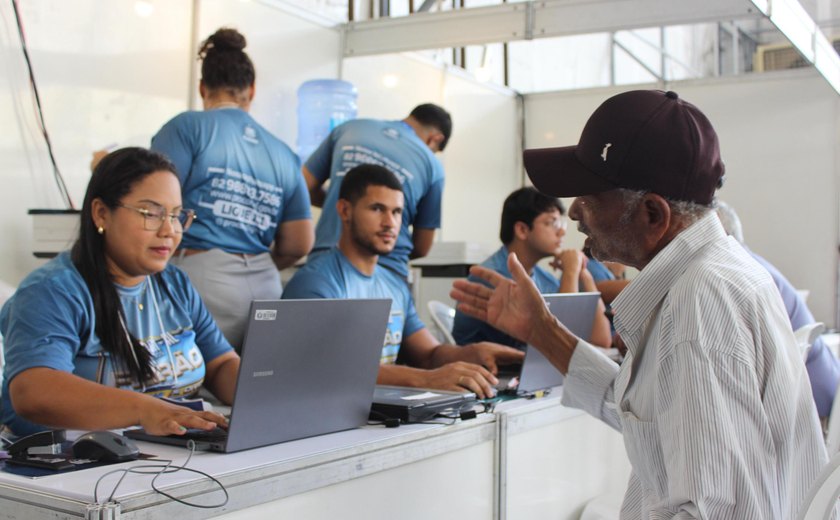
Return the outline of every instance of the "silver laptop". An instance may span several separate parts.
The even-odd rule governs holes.
[[[340,300],[288,300],[252,302],[242,352],[240,369],[228,429],[209,432],[191,430],[184,436],[151,436],[140,430],[126,430],[125,435],[134,439],[186,446],[191,438],[199,449],[224,452],[233,452],[357,427],[367,423],[378,372],[383,339],[391,306],[389,299],[344,299]]]
[[[543,296],[550,311],[571,333],[586,340],[590,339],[600,293],[596,292],[586,292],[582,293],[569,293],[547,294]],[[540,351],[529,345],[526,350],[526,355],[519,376],[518,385],[514,388],[507,388],[507,382],[499,389],[508,393],[527,394],[561,385],[563,381],[563,376]]]

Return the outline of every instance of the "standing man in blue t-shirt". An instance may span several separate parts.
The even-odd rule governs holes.
[[[501,218],[500,233],[502,247],[481,264],[501,274],[507,278],[511,277],[507,264],[509,253],[516,253],[517,257],[542,294],[582,292],[598,292],[592,276],[586,268],[587,259],[581,251],[561,248],[567,224],[564,207],[559,199],[541,193],[532,187],[524,187],[514,191],[504,201]],[[452,331],[455,340],[459,345],[479,341],[491,341],[524,350],[527,344],[512,337],[486,323],[457,310]],[[585,339],[596,346],[609,347],[611,343],[610,324],[604,313],[605,307],[602,301],[598,303],[591,336]],[[551,265],[562,272],[559,278],[537,264],[541,259],[553,257]],[[469,281],[481,282],[480,278],[470,275]]]
[[[438,343],[419,319],[408,287],[403,278],[378,264],[379,256],[390,252],[395,247],[402,219],[404,200],[400,183],[394,174],[381,166],[368,164],[353,168],[346,176],[340,190],[336,211],[342,225],[338,246],[310,261],[288,282],[283,298],[392,298],[392,306],[382,354],[378,383],[460,391],[467,389],[482,397],[493,396],[497,365],[521,362],[523,354],[515,349],[491,343],[476,343],[462,347]],[[399,356],[408,366],[394,364]]]
[[[351,120],[334,129],[321,145],[316,149],[303,166],[303,173],[313,205],[324,209],[317,224],[315,244],[310,259],[336,245],[342,230],[336,210],[336,204],[343,177],[352,168],[361,164],[375,164],[385,167],[397,176],[402,186],[405,204],[402,216],[402,225],[393,251],[379,257],[379,263],[408,278],[408,260],[427,255],[432,245],[435,231],[441,225],[441,202],[444,183],[443,167],[434,154],[444,150],[451,136],[452,126],[451,116],[445,109],[433,104],[418,105],[404,120],[388,121],[365,119]],[[328,179],[329,186],[325,191],[324,184]]]

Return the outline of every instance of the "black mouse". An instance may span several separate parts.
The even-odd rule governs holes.
[[[139,455],[139,449],[133,441],[119,434],[109,431],[92,431],[78,437],[72,446],[73,457],[81,459],[98,460],[112,462],[119,462],[137,459]]]

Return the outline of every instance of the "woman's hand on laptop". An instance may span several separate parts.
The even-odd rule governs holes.
[[[141,413],[140,424],[147,433],[154,435],[181,435],[188,429],[213,430],[216,426],[227,428],[227,421],[224,416],[218,413],[209,411],[195,411],[183,406],[167,403],[151,396]]]

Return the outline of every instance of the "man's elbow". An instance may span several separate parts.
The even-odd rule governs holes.
[[[431,249],[431,244],[419,244],[415,243],[412,251],[410,254],[410,259],[414,259],[426,257],[429,253]]]

